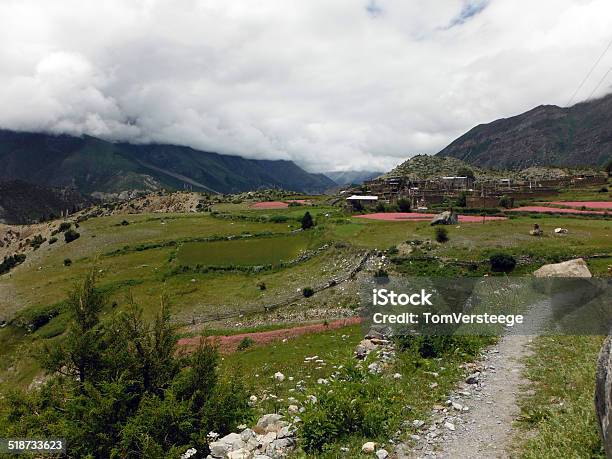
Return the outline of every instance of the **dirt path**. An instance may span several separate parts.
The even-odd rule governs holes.
[[[275,341],[292,338],[306,334],[315,333],[320,333],[325,331],[337,329],[351,325],[360,323],[362,318],[356,317],[338,320],[324,324],[320,323],[289,328],[261,332],[247,333],[224,336],[218,336],[186,338],[178,340],[178,346],[189,351],[195,348],[204,340],[215,344],[219,346],[219,350],[224,353],[230,353],[236,351],[240,342],[245,338],[250,338],[255,344],[266,344]]]
[[[413,437],[414,445],[399,445],[396,452],[398,458],[451,458],[456,459],[479,458],[512,458],[510,451],[515,434],[513,423],[520,414],[518,398],[528,381],[523,376],[525,358],[532,352],[529,345],[537,334],[541,324],[545,323],[550,314],[550,305],[547,301],[532,306],[522,329],[516,329],[515,334],[503,336],[497,344],[486,349],[479,361],[467,364],[466,369],[469,375],[448,397],[445,406],[434,407],[433,415],[430,421],[419,428],[418,434]]]
[[[399,458],[505,458],[511,456],[507,451],[514,434],[512,425],[520,411],[517,404],[520,387],[527,382],[522,376],[523,366],[522,359],[530,352],[527,346],[533,337],[527,336],[512,335],[503,337],[497,345],[487,349],[482,360],[472,365],[470,370],[474,372],[479,371],[477,384],[462,382],[450,396],[444,410],[436,410],[431,424],[422,426],[416,445],[412,447],[404,446],[398,452]]]

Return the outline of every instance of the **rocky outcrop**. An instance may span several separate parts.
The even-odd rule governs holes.
[[[295,428],[279,414],[267,414],[261,417],[253,429],[246,428],[239,433],[231,433],[209,444],[210,454],[206,459],[273,459],[285,457],[296,446]]]
[[[458,216],[456,212],[452,211],[445,211],[435,216],[434,216],[430,223],[432,226],[441,224],[448,225],[454,225],[458,224]]]
[[[607,457],[612,459],[612,336],[608,336],[604,342],[598,359],[596,377],[595,402],[595,406],[602,438]]]
[[[564,262],[553,264],[544,265],[533,273],[535,277],[541,278],[548,277],[563,277],[586,278],[591,278],[592,276],[584,259],[580,258],[571,260]]]

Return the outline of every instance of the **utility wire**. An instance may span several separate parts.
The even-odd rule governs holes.
[[[566,105],[566,108],[570,106],[576,96],[582,88],[600,62],[608,51],[612,46],[612,39],[610,41],[605,49],[596,61],[592,67],[571,97]]]
[[[612,66],[611,66],[601,79],[597,85],[593,90],[589,96],[588,99],[591,99],[594,94],[607,77],[612,71]]]

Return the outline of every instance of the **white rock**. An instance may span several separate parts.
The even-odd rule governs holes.
[[[283,416],[279,414],[273,414],[265,414],[259,419],[257,423],[257,427],[261,430],[267,431],[265,430],[275,425],[281,420]]]
[[[258,401],[258,397],[254,395],[252,395],[249,397],[249,401],[252,403],[256,403]]]
[[[374,452],[375,451],[376,443],[372,442],[367,442],[363,444],[361,450],[363,453],[370,454]]]
[[[456,402],[451,402],[451,404],[452,408],[458,411],[462,411],[464,406]]]
[[[280,382],[284,381],[285,377],[285,375],[284,374],[280,372],[276,372],[274,375],[274,379],[275,379]]]
[[[299,407],[296,405],[289,405],[288,409],[288,413],[291,414],[297,414],[299,411]]]
[[[583,258],[577,258],[579,259],[570,260],[565,262],[545,265],[540,268],[533,273],[535,277],[566,277],[587,278],[591,278],[592,276]]]
[[[444,423],[444,427],[448,429],[448,430],[455,431],[455,425],[452,423],[447,421],[447,422]]]
[[[419,419],[415,420],[412,423],[413,426],[418,429],[419,428],[421,427],[426,423],[422,420],[417,420]]]
[[[393,376],[394,379],[401,379],[402,377],[403,376],[399,373],[395,373]]]
[[[375,454],[378,459],[386,459],[389,455],[389,453],[384,449],[379,449],[381,450],[377,450]]]
[[[251,452],[245,449],[241,448],[240,449],[233,451],[229,452],[227,455],[227,459],[249,459],[251,456]]]

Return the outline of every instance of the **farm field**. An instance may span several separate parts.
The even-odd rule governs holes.
[[[300,233],[296,235],[271,237],[252,238],[224,241],[198,242],[189,242],[182,245],[178,252],[177,257],[179,264],[187,266],[203,265],[218,266],[230,266],[237,265],[246,266],[269,265],[277,265],[284,262],[292,261],[309,248],[312,248],[313,241],[309,234]]]

